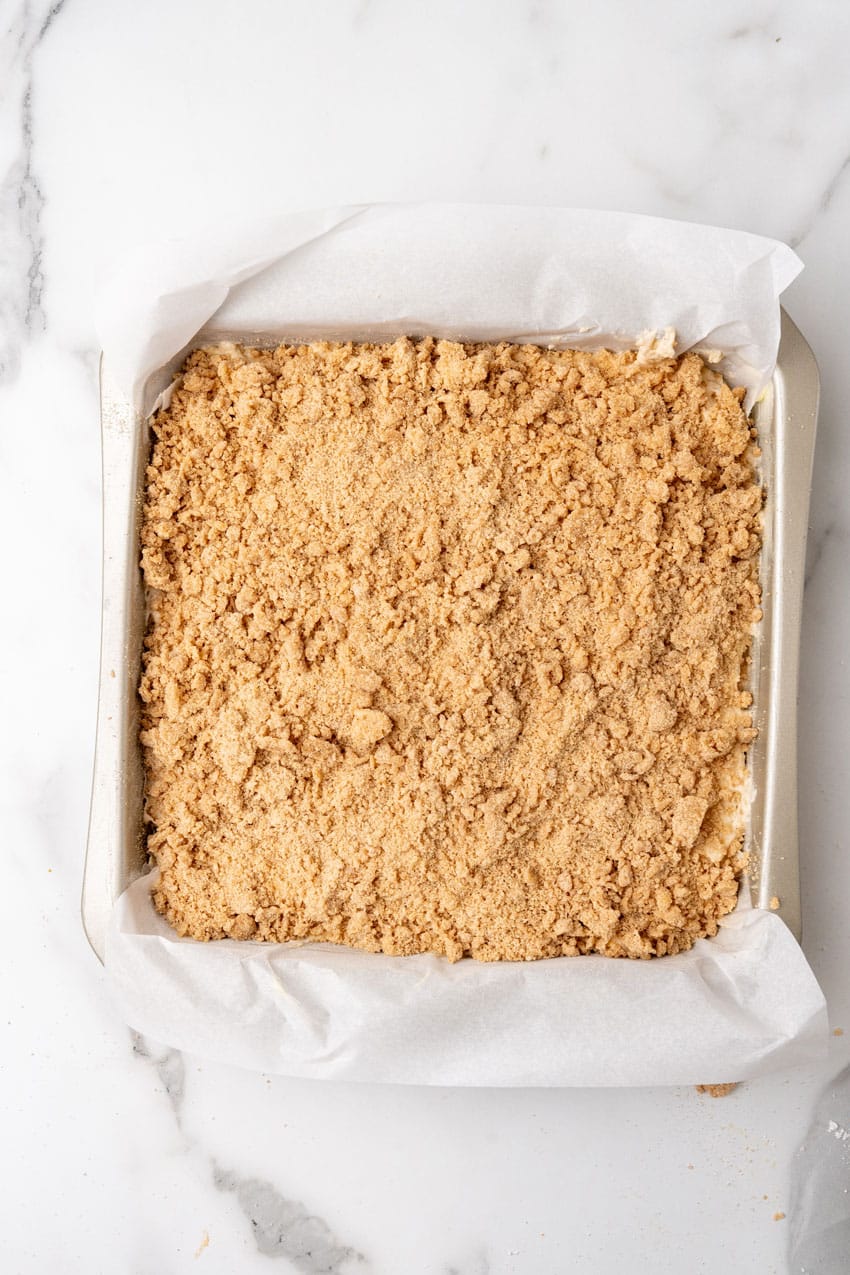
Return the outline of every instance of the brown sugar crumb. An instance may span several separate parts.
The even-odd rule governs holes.
[[[192,353],[171,401],[155,420],[141,540],[150,614],[141,685],[149,851],[161,868],[154,902],[180,934],[198,939],[325,940],[388,953],[521,960],[587,953],[643,958],[686,950],[734,907],[743,866],[741,800],[746,748],[754,736],[743,678],[759,602],[757,575],[761,495],[753,470],[753,437],[739,399],[696,355],[639,364],[635,355],[403,339],[384,345],[322,343],[264,351],[225,345]]]
[[[781,905],[780,899],[776,896],[772,896],[769,902],[769,906],[770,910],[774,911],[778,911]]]
[[[833,1031],[833,1035],[836,1037],[840,1037],[844,1035],[844,1030],[840,1027],[836,1027]]]
[[[706,1085],[697,1085],[696,1090],[700,1093],[706,1093],[713,1098],[718,1098],[725,1097],[737,1087],[737,1082],[729,1082],[729,1083]]]
[[[783,1211],[778,1211],[773,1214],[773,1221],[779,1221],[784,1220],[786,1215]]]

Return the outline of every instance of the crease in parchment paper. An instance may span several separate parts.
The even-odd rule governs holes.
[[[710,1076],[713,1084],[744,1079],[820,1056],[827,1032],[821,992],[793,936],[778,916],[745,905],[723,920],[716,938],[700,941],[688,952],[651,961],[631,961],[592,956],[522,963],[449,962],[438,956],[391,957],[325,944],[263,944],[225,940],[207,944],[179,938],[152,906],[149,876],[138,879],[119,900],[107,939],[106,965],[120,1008],[136,1031],[190,1051],[236,1065],[306,1077],[430,1084],[607,1086],[699,1083],[694,1078]]]
[[[273,333],[286,339],[390,339],[399,335],[431,335],[470,340],[508,340],[584,348],[628,349],[648,330],[676,329],[678,354],[700,345],[722,351],[719,369],[731,383],[746,386],[748,408],[771,376],[779,341],[779,296],[803,267],[793,251],[782,243],[747,233],[621,213],[539,207],[427,204],[346,206],[273,218],[221,237],[204,235],[139,249],[110,278],[100,295],[96,321],[112,376],[144,413],[149,412],[197,334]]]
[[[778,916],[751,908],[746,897],[712,940],[701,940],[688,952],[647,962],[591,956],[523,963],[447,962],[438,956],[390,957],[324,944],[199,943],[178,937],[152,907],[149,875],[134,882],[116,904],[107,940],[106,968],[122,1014],[137,1031],[193,1052],[269,1072],[353,1080],[466,1085],[639,1085],[739,1081],[821,1056],[827,1043],[824,999],[795,939]],[[675,329],[677,354],[698,346],[721,352],[717,368],[754,402],[773,372],[780,331],[779,296],[802,266],[784,244],[749,234],[619,213],[499,206],[413,204],[347,207],[281,217],[238,231],[140,250],[115,273],[100,298],[98,323],[109,373],[143,417],[166,392],[187,349],[222,338],[247,340],[378,339],[429,334],[463,340],[508,340],[577,348],[630,348],[642,334]]]

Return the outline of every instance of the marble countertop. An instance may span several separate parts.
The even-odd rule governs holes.
[[[0,10],[0,494],[4,557],[2,784],[7,947],[2,992],[2,1270],[11,1272],[281,1272],[387,1275],[556,1275],[575,1270],[661,1275],[723,1271],[759,1275],[789,1270],[793,1169],[821,1094],[850,1064],[850,853],[848,595],[850,437],[847,428],[850,237],[850,8],[836,4],[724,0],[708,5],[547,2],[391,3],[387,0],[109,3],[104,0],[5,0]],[[111,258],[135,242],[302,206],[417,198],[546,203],[640,211],[749,229],[791,241],[807,265],[785,302],[821,362],[823,398],[813,491],[800,692],[800,811],[804,947],[826,993],[834,1028],[826,1063],[747,1084],[720,1101],[685,1090],[439,1090],[312,1083],[240,1072],[176,1052],[130,1033],[111,1007],[101,969],[81,933],[79,901],[93,750],[99,631],[100,482],[93,288]]]

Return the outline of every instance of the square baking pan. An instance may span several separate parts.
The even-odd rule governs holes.
[[[750,856],[750,868],[740,888],[749,890],[753,906],[776,910],[797,938],[802,934],[798,858],[796,709],[800,628],[808,512],[820,382],[815,358],[799,330],[783,310],[780,346],[774,375],[752,413],[761,446],[760,475],[765,491],[761,574],[763,617],[754,636],[750,672],[754,719],[760,733],[748,751],[745,846]],[[148,868],[143,821],[143,771],[139,740],[139,703],[137,691],[146,618],[139,541],[145,471],[150,448],[150,428],[110,379],[109,369],[102,360],[100,382],[103,473],[103,569],[101,659],[94,772],[82,900],[83,925],[92,948],[102,961],[110,915],[118,896]],[[252,334],[240,338],[254,344],[265,343]],[[202,330],[193,344],[206,344]]]

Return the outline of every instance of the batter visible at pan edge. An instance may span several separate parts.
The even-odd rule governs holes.
[[[754,736],[744,680],[753,624],[760,617],[757,572],[762,495],[753,471],[754,440],[740,398],[696,355],[645,363],[635,355],[403,339],[387,345],[317,344],[263,351],[227,346],[193,352],[169,406],[155,420],[142,533],[142,560],[151,611],[141,684],[149,851],[161,869],[154,902],[180,934],[202,939],[328,940],[374,951],[520,960],[593,952],[640,958],[687,949],[735,905],[743,860],[741,796],[746,748]]]

